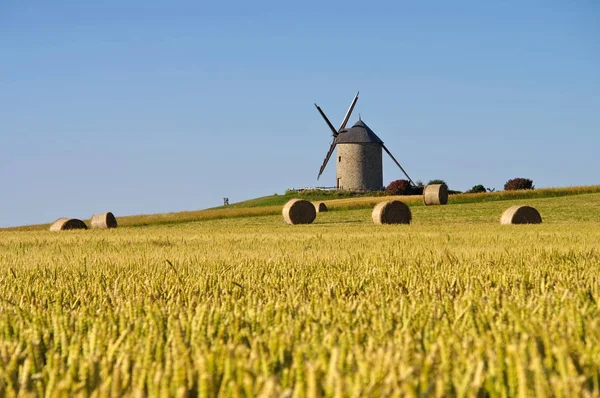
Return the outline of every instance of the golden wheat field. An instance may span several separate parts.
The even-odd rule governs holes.
[[[600,193],[561,197],[460,204],[437,207],[414,206],[412,225],[373,225],[368,208],[320,213],[313,225],[285,226],[280,215],[260,215],[174,224],[87,231],[0,231],[0,396],[32,396],[375,397],[433,396],[600,396]],[[504,208],[520,203],[536,206],[545,221],[540,225],[502,226],[497,222]]]

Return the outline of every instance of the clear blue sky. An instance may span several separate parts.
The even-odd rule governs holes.
[[[312,104],[318,102],[338,125],[355,91],[362,91],[351,124],[361,115],[415,180],[445,179],[451,188],[465,190],[478,183],[501,189],[507,178],[531,177],[537,187],[600,184],[600,3],[596,1],[430,1],[426,2],[226,1],[40,1],[0,0],[0,226],[50,222],[62,216],[89,218],[93,213],[107,211],[122,215],[201,209],[222,204],[223,196],[235,201],[282,192],[287,188],[335,184],[335,166],[332,162],[318,182],[315,177],[332,137]],[[384,183],[403,177],[400,170],[387,157],[384,163]]]

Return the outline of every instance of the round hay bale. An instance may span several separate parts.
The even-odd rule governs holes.
[[[310,224],[315,220],[316,216],[316,210],[314,205],[309,201],[301,199],[292,199],[287,202],[283,208],[282,212],[284,220],[287,224]]]
[[[507,209],[501,216],[500,223],[504,225],[513,224],[538,224],[542,223],[542,219],[540,214],[535,208],[528,206],[520,206],[516,205]]]
[[[446,205],[448,201],[448,187],[444,184],[434,184],[432,185],[428,185],[424,188],[423,193],[423,201],[426,206],[431,205]]]
[[[318,213],[321,212],[326,212],[329,210],[324,202],[318,202],[320,203],[315,203],[315,208]]]
[[[379,203],[374,207],[372,214],[372,219],[375,224],[410,224],[412,217],[410,209],[405,203],[397,200],[392,200]]]
[[[117,228],[117,221],[114,215],[110,212],[99,214],[94,214],[91,218],[90,225],[91,223],[91,228],[98,229],[113,228]]]
[[[60,218],[53,223],[50,227],[50,231],[60,231],[64,230],[83,229],[87,229],[87,225],[82,220],[76,219],[64,218]]]

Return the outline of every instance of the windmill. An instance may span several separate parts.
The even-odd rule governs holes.
[[[337,131],[318,104],[314,104],[333,134],[333,140],[322,164],[317,179],[322,175],[335,149],[337,148],[336,188],[350,190],[381,190],[383,183],[382,148],[406,176],[411,184],[415,185],[413,181],[377,135],[360,119],[350,128],[345,129],[359,96],[358,91]]]

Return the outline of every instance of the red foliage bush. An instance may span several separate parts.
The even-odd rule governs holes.
[[[531,179],[523,178],[515,178],[507,181],[504,186],[504,190],[508,191],[517,190],[530,190],[535,188]]]
[[[401,179],[393,181],[386,187],[385,191],[386,195],[407,195],[411,194],[411,185],[409,181]]]

